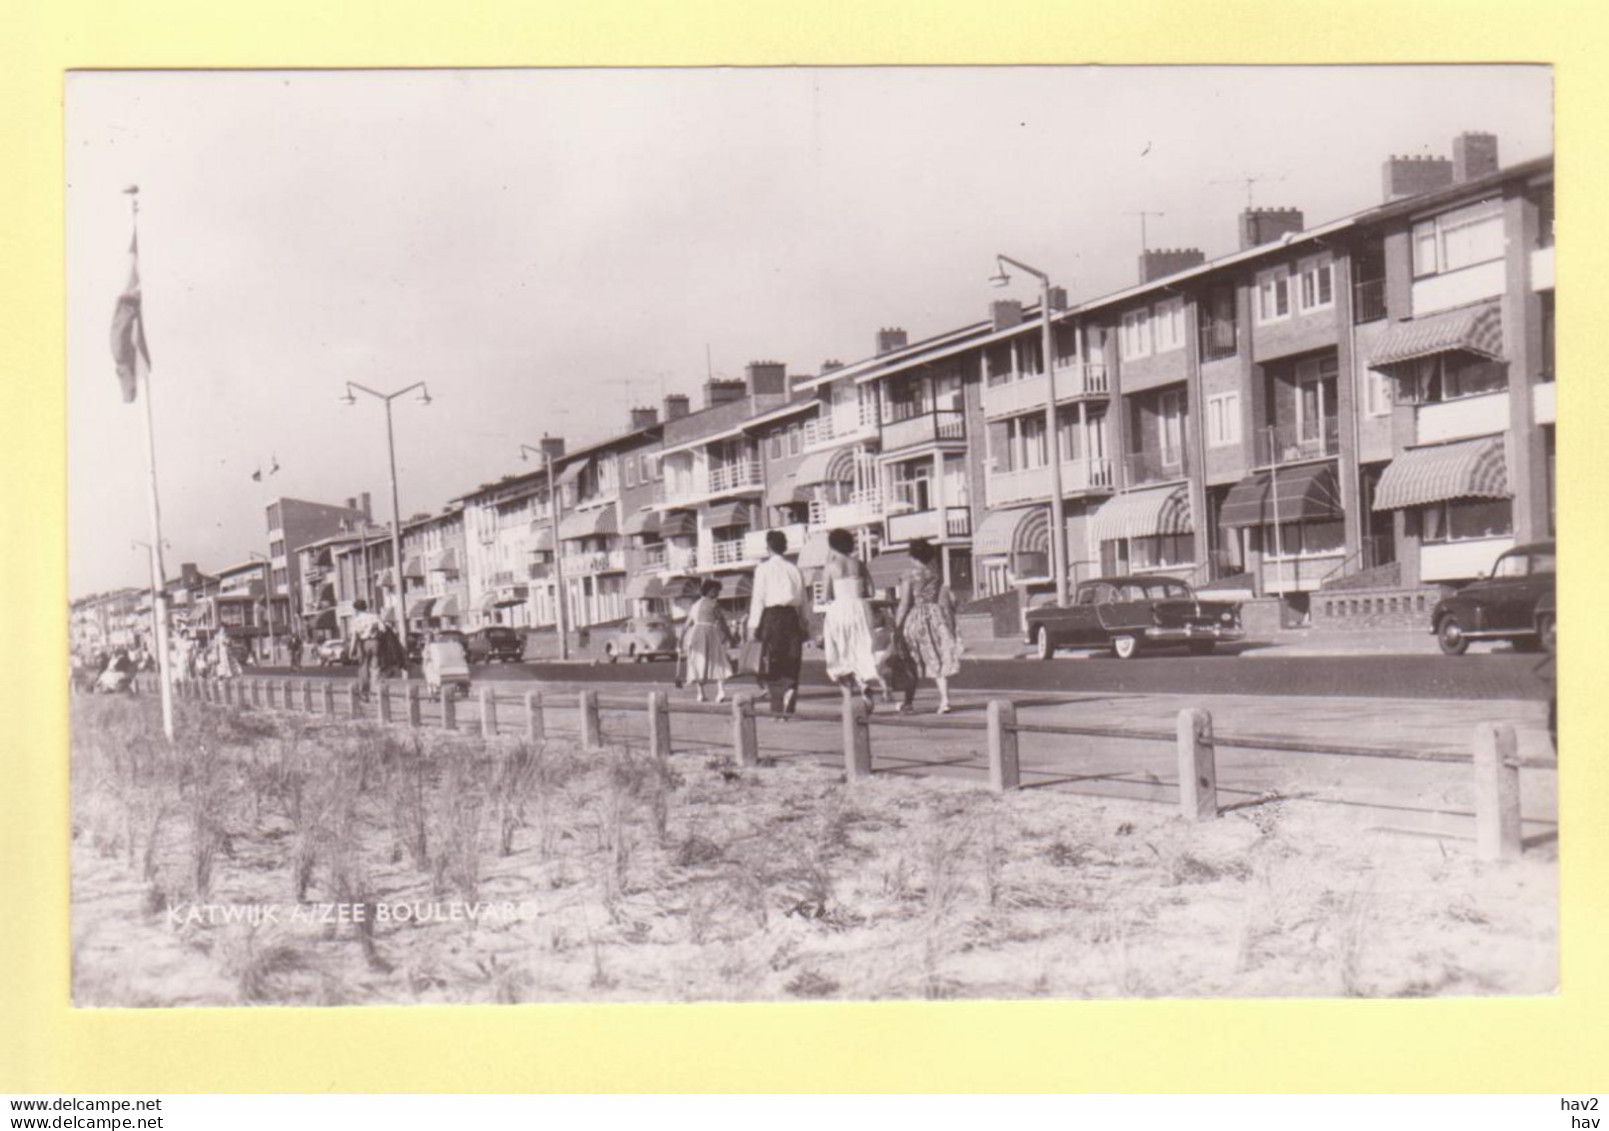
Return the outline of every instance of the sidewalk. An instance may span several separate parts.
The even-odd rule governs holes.
[[[1438,655],[1439,650],[1434,636],[1428,632],[1373,630],[1354,631],[1295,629],[1219,646],[1223,653],[1276,659],[1294,657],[1340,656],[1367,654],[1398,655]],[[1033,648],[1018,637],[966,641],[967,658],[982,660],[1005,660],[1033,656]],[[1471,645],[1470,654],[1509,650],[1507,643],[1475,643]],[[1103,655],[1093,650],[1082,654]]]

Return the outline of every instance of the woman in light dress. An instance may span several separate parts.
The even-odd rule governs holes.
[[[700,599],[689,610],[680,643],[687,681],[695,685],[697,702],[705,702],[704,683],[714,681],[717,688],[716,702],[725,702],[726,696],[724,684],[734,673],[728,651],[731,635],[725,615],[718,605],[721,583],[713,578],[702,582]]]
[[[948,679],[960,671],[961,650],[956,630],[954,600],[936,567],[937,550],[924,539],[913,539],[907,550],[915,564],[902,578],[901,595],[896,619],[901,642],[915,669],[916,677],[934,679],[940,695],[939,714],[950,714]],[[914,696],[914,687],[902,707],[902,713],[909,712]]]
[[[872,690],[881,684],[874,644],[872,615],[868,601],[871,591],[871,582],[864,564],[854,557],[854,538],[847,530],[835,529],[828,534],[829,558],[825,570],[831,597],[824,619],[823,642],[828,677],[849,691],[858,689],[869,709],[872,704]]]

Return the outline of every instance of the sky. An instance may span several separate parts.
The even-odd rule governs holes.
[[[338,72],[84,72],[67,79],[66,186],[69,591],[75,595],[148,582],[144,406],[123,404],[108,344],[112,310],[127,277],[131,183],[140,186],[139,247],[167,572],[193,561],[209,572],[267,550],[263,506],[281,495],[334,503],[369,490],[379,519],[390,519],[384,413],[378,401],[338,402],[348,379],[385,392],[426,380],[434,403],[393,404],[402,515],[431,511],[479,484],[523,469],[518,445],[561,434],[574,447],[625,430],[628,408],[680,391],[698,403],[707,375],[738,377],[749,360],[781,360],[797,375],[872,354],[878,327],[903,326],[914,340],[985,317],[997,252],[1040,266],[1078,302],[1135,283],[1142,209],[1150,247],[1199,247],[1210,258],[1236,250],[1236,218],[1250,191],[1256,205],[1301,207],[1310,226],[1380,203],[1380,164],[1388,154],[1450,155],[1452,137],[1469,129],[1496,133],[1503,165],[1552,152],[1552,75],[1546,67],[1050,67]]]

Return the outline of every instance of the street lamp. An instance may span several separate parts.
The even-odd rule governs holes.
[[[393,572],[397,597],[397,632],[403,647],[407,646],[407,624],[405,598],[405,580],[402,569],[400,531],[400,510],[397,485],[392,403],[396,399],[415,390],[419,390],[418,402],[428,406],[432,401],[425,382],[421,381],[390,393],[383,393],[356,382],[345,381],[345,394],[339,400],[348,407],[357,403],[354,392],[361,392],[381,401],[385,407],[391,497],[393,514],[391,536],[393,555]]]
[[[265,623],[267,630],[269,657],[271,663],[276,657],[276,647],[272,619],[272,609],[274,597],[272,579],[271,558],[255,551],[248,551],[250,558],[261,562],[263,571],[265,602]]]
[[[1005,267],[1009,265],[1039,280],[1041,291],[1042,363],[1046,377],[1045,427],[1050,468],[1051,550],[1051,565],[1055,586],[1057,604],[1064,606],[1068,603],[1067,580],[1067,555],[1063,492],[1056,411],[1057,404],[1051,312],[1051,286],[1049,276],[1038,269],[1006,256],[997,254],[997,273],[988,280],[992,286],[1001,287],[1009,285],[1011,278]]]
[[[559,533],[559,524],[561,501],[555,483],[552,454],[545,449],[520,443],[520,460],[528,462],[529,453],[535,453],[542,458],[547,474],[550,508],[550,522],[553,542],[556,630],[558,635],[560,660],[568,660],[568,647],[566,617],[566,599]]]

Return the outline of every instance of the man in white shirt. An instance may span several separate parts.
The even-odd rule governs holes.
[[[379,654],[380,636],[383,626],[379,617],[368,611],[366,599],[358,598],[353,603],[355,614],[349,625],[349,654],[359,664],[359,697],[367,702],[377,687],[380,676]]]
[[[806,615],[808,591],[802,572],[784,556],[787,550],[786,534],[777,530],[767,532],[768,557],[755,570],[748,622],[751,638],[760,641],[761,651],[759,678],[767,684],[772,712],[790,717],[795,710],[803,645],[808,633]]]

